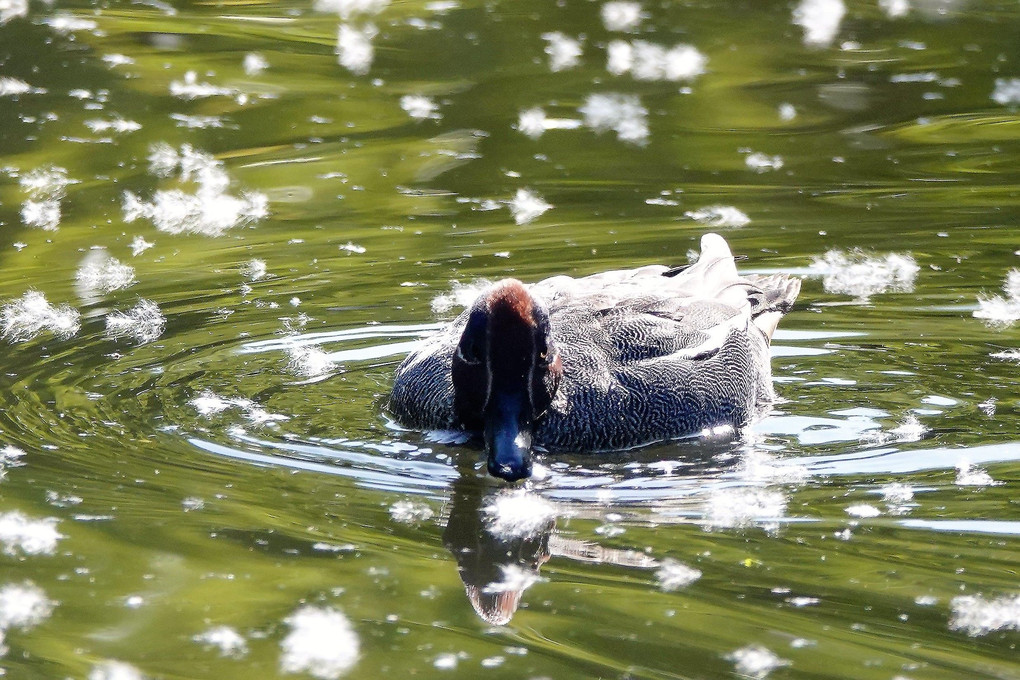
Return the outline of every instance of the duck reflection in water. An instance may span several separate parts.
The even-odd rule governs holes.
[[[549,540],[555,524],[555,515],[552,505],[533,493],[505,490],[497,491],[473,474],[465,471],[454,483],[448,522],[443,534],[443,543],[457,561],[458,571],[468,598],[477,614],[486,622],[496,625],[503,625],[509,622],[517,609],[524,591],[540,579],[539,568],[550,558]],[[531,514],[526,521],[511,527],[512,518],[500,518],[500,501],[505,512],[512,503],[520,510]]]
[[[487,623],[500,626],[509,623],[520,605],[524,591],[542,579],[538,571],[553,555],[585,561],[614,563],[632,567],[651,568],[658,564],[644,553],[605,549],[596,544],[562,537],[556,533],[557,506],[536,493],[527,489],[495,488],[470,470],[463,470],[455,482],[449,508],[449,518],[443,534],[443,543],[456,560],[467,597],[478,616]]]

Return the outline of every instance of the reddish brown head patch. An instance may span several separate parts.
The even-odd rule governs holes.
[[[533,312],[533,299],[531,295],[520,281],[515,279],[505,279],[494,284],[487,297],[487,305],[492,316],[499,319],[505,315],[511,315],[525,324],[534,327],[535,323]]]

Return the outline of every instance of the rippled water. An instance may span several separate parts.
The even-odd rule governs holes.
[[[1018,393],[1020,269],[1020,12],[1014,2],[923,0],[767,2],[409,2],[321,0],[315,3],[0,2],[0,666],[10,678],[434,677],[801,678],[1019,678],[1020,434]],[[799,302],[775,336],[773,370],[781,402],[750,429],[612,454],[546,457],[536,479],[515,490],[485,476],[477,448],[398,427],[383,409],[397,362],[462,306],[481,281],[512,275],[525,280],[660,262],[685,263],[706,230],[724,233],[748,272],[793,272],[806,278]]]

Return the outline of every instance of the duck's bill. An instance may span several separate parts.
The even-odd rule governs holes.
[[[532,437],[530,426],[523,426],[519,408],[513,408],[515,400],[510,399],[499,402],[486,418],[484,435],[488,459],[487,465],[489,474],[510,481],[515,481],[530,477],[532,473],[531,451]]]

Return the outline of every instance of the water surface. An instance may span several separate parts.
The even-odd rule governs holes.
[[[953,0],[627,3],[514,1],[253,3],[0,2],[0,638],[0,666],[10,678],[491,677],[568,678],[1019,678],[1020,456],[1017,379],[1020,306],[1020,176],[1020,13],[1014,3]],[[457,313],[478,283],[510,275],[526,280],[647,264],[687,262],[706,230],[724,234],[747,272],[794,272],[806,280],[773,345],[776,409],[748,430],[612,454],[547,457],[538,478],[515,490],[485,476],[478,448],[397,427],[383,408],[397,362],[419,341]]]

